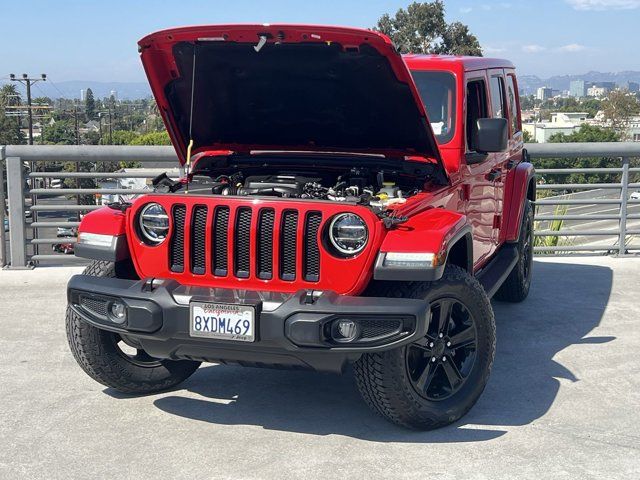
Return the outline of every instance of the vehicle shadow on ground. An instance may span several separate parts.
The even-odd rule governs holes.
[[[482,397],[470,413],[454,425],[431,432],[411,432],[395,426],[372,414],[359,396],[350,374],[342,376],[325,374],[220,366],[202,367],[183,387],[193,394],[184,396],[177,390],[153,402],[162,411],[190,419],[222,425],[258,425],[268,429],[322,435],[335,434],[376,441],[409,442],[466,442],[492,440],[506,433],[504,427],[526,425],[544,415],[551,407],[560,387],[559,379],[579,381],[572,372],[552,358],[559,352],[574,344],[598,344],[612,341],[616,337],[587,337],[599,324],[608,302],[612,284],[612,271],[607,267],[536,262],[534,282],[529,298],[521,304],[494,303],[497,325],[497,353],[490,381]]]

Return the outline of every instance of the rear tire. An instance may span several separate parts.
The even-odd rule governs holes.
[[[148,394],[172,388],[191,376],[199,366],[200,362],[183,360],[177,361],[152,358],[140,348],[136,347],[134,340],[118,334],[97,328],[82,320],[71,308],[67,306],[66,319],[66,330],[69,346],[77,362],[90,377],[102,384],[124,393],[135,394]],[[91,263],[84,271],[85,275],[104,277],[116,277],[115,264],[110,262],[97,261]],[[135,349],[135,355],[129,352]]]
[[[431,305],[431,322],[426,336],[412,344],[385,352],[363,355],[354,365],[356,383],[365,402],[377,413],[394,423],[409,428],[427,430],[438,428],[455,422],[470,410],[483,391],[489,376],[495,352],[495,325],[493,313],[489,300],[483,288],[473,276],[458,266],[448,266],[441,280],[427,283],[379,283],[366,294],[378,296],[427,299]]]
[[[531,283],[533,264],[533,210],[529,199],[525,199],[520,235],[517,246],[518,252],[518,261],[508,277],[495,294],[496,300],[515,303],[523,301],[528,295]]]

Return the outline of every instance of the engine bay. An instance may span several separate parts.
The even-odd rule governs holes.
[[[225,168],[205,168],[211,164],[200,165],[190,176],[188,184],[170,181],[167,176],[160,176],[153,181],[156,192],[163,193],[175,192],[183,189],[191,193],[203,195],[274,197],[281,198],[320,200],[336,202],[345,202],[368,206],[378,213],[382,213],[390,207],[406,202],[408,198],[423,190],[431,178],[429,165],[411,165],[406,161],[400,168],[390,168],[383,166],[351,166],[345,168],[344,164],[339,168],[335,165],[297,165],[291,168],[285,165],[269,164],[225,165]]]

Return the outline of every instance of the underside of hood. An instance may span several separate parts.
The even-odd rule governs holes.
[[[387,37],[370,31],[344,28],[283,25],[202,26],[161,31],[139,41],[142,61],[160,110],[181,162],[185,163],[188,144],[193,141],[192,153],[214,150],[226,150],[242,153],[258,150],[372,153],[389,157],[422,156],[440,163],[438,148],[411,76],[402,59]]]

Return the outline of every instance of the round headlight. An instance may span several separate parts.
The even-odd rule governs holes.
[[[363,219],[356,214],[348,213],[343,213],[334,217],[329,226],[329,239],[333,247],[341,254],[347,256],[354,255],[362,251],[366,245],[368,237],[368,232],[367,227]]]
[[[169,218],[165,209],[159,204],[155,203],[151,203],[143,207],[139,215],[139,227],[144,241],[155,245],[159,244],[165,240],[169,229]]]

